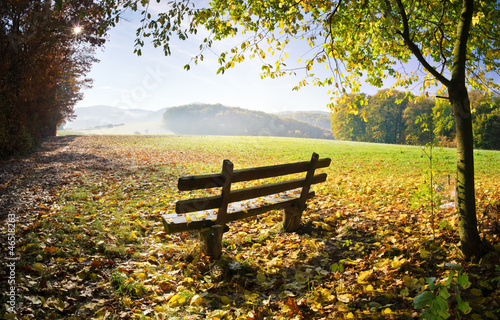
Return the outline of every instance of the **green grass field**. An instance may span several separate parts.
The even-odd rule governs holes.
[[[413,319],[423,311],[414,309],[413,299],[428,287],[427,278],[450,279],[448,314],[476,319],[497,319],[500,315],[499,232],[495,224],[500,206],[500,152],[476,151],[477,202],[481,233],[496,249],[479,264],[462,263],[456,233],[456,215],[453,209],[437,209],[431,214],[429,192],[429,160],[420,147],[271,137],[159,136],[66,136],[49,141],[41,151],[24,161],[11,165],[14,173],[17,164],[26,166],[23,179],[2,181],[4,192],[15,192],[25,187],[31,209],[17,212],[20,225],[17,248],[21,258],[18,279],[19,318],[112,319],[127,318],[142,319]],[[230,159],[237,169],[309,160],[313,152],[332,159],[327,182],[315,188],[317,196],[308,203],[301,232],[288,234],[281,230],[281,212],[274,212],[230,224],[230,231],[224,234],[222,259],[213,263],[199,254],[196,233],[165,235],[160,218],[161,214],[173,212],[175,201],[190,195],[176,191],[179,176],[220,172],[223,159]],[[455,169],[455,150],[435,148],[433,165],[436,188],[443,185],[443,190],[436,198],[437,205],[450,201]],[[459,286],[450,268],[444,265],[449,262],[461,264],[471,284],[465,289]],[[458,312],[457,293],[472,309]]]

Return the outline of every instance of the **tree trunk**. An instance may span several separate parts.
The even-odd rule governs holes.
[[[465,85],[451,85],[449,88],[449,96],[454,112],[456,123],[457,155],[457,177],[456,192],[457,206],[459,218],[458,226],[462,252],[467,260],[474,256],[477,258],[483,255],[485,251],[485,247],[481,240],[478,232],[477,223],[475,197],[474,173],[473,138],[472,121],[470,103]]]

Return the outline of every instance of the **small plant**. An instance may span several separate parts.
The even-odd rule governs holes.
[[[337,263],[335,263],[330,266],[330,271],[333,272],[340,271],[338,272],[343,273],[344,271],[344,260],[341,260]]]
[[[352,245],[352,240],[348,239],[346,240],[342,243],[342,247],[346,247],[350,248]]]
[[[421,123],[422,133],[429,133],[429,141],[422,149],[422,150],[429,161],[429,165],[428,169],[429,175],[430,180],[427,188],[424,187],[423,195],[423,201],[430,203],[431,209],[431,226],[432,230],[433,238],[435,238],[435,208],[439,200],[440,202],[440,194],[437,192],[435,192],[434,178],[433,157],[433,149],[437,142],[433,134],[432,126],[432,122],[426,114],[417,117],[415,124]],[[435,199],[437,195],[438,199]]]
[[[422,319],[436,320],[447,319],[452,315],[448,312],[449,307],[448,300],[451,296],[450,291],[454,291],[455,297],[457,302],[456,319],[460,319],[462,314],[466,315],[470,313],[471,309],[467,301],[463,301],[460,295],[460,288],[465,289],[469,288],[471,284],[467,273],[463,273],[460,265],[451,263],[444,264],[452,269],[448,277],[445,281],[437,282],[435,277],[427,278],[428,287],[429,289],[424,291],[416,297],[414,298],[413,302],[415,309],[425,309],[421,314]]]
[[[134,283],[131,278],[128,279],[119,272],[115,271],[111,276],[110,281],[111,279],[111,284],[115,290],[119,295],[124,295],[139,296],[146,291],[142,283]]]
[[[121,293],[123,288],[125,284],[126,279],[120,272],[116,271],[111,275],[110,281],[111,279],[111,285],[115,288],[117,292]]]

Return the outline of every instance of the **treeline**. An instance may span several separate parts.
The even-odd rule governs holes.
[[[89,86],[91,82],[85,76],[94,60],[94,48],[104,43],[105,18],[106,14],[96,0],[86,0],[64,1],[61,9],[54,7],[54,1],[26,0],[24,1],[3,1],[0,10],[0,159],[14,154],[29,151],[44,137],[55,135],[57,126],[72,115],[74,104],[83,97],[79,89]],[[81,29],[74,28],[81,24]]]
[[[450,103],[444,99],[419,99],[400,91],[382,90],[372,96],[361,94],[348,96],[332,115],[331,120],[332,131],[335,139],[342,140],[397,144],[424,145],[432,141],[437,141],[440,146],[456,147],[455,121]],[[475,148],[500,150],[500,97],[474,91],[468,94],[471,102]]]
[[[331,133],[327,130],[304,122],[272,115],[267,113],[232,107],[226,107],[222,105],[191,104],[183,106],[170,108],[165,111],[163,119],[166,128],[177,134],[208,135],[228,135],[261,136],[298,137],[305,138],[332,138]]]

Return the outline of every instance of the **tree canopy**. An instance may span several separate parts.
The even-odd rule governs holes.
[[[441,147],[456,147],[456,140],[455,121],[450,104],[444,100],[427,98],[423,99],[413,99],[412,95],[397,104],[397,97],[405,97],[407,93],[396,91],[389,95],[387,90],[382,90],[372,97],[362,94],[352,95],[333,112],[331,119],[331,126],[335,138],[341,140],[422,145],[435,141]],[[475,91],[470,93],[473,110],[472,114],[474,133],[474,144],[476,149],[491,149],[500,150],[497,133],[500,128],[495,124],[500,108],[500,101],[498,96],[493,96]],[[356,104],[356,113],[349,108],[348,104]],[[365,120],[361,119],[357,114],[361,112],[365,113]],[[362,106],[359,101],[369,101]],[[422,127],[424,121],[426,129]]]
[[[304,1],[288,0],[266,1],[257,0],[245,1],[215,0],[205,7],[199,7],[187,0],[171,2],[168,10],[155,16],[148,12],[148,5],[142,8],[139,0],[128,0],[122,7],[142,10],[144,20],[137,33],[136,50],[140,53],[140,47],[144,45],[144,37],[151,37],[155,46],[162,47],[168,56],[171,52],[170,44],[173,38],[186,39],[191,35],[205,30],[209,32],[200,47],[201,51],[194,59],[195,63],[202,61],[207,50],[211,48],[215,41],[238,35],[249,35],[245,39],[225,52],[220,52],[219,73],[246,59],[263,58],[263,76],[275,77],[297,72],[287,67],[290,63],[288,49],[292,41],[305,41],[312,50],[303,53],[309,58],[300,61],[313,83],[319,85],[328,85],[333,97],[339,97],[344,93],[359,91],[363,82],[382,88],[385,80],[390,79],[394,87],[420,88],[425,96],[434,93],[431,86],[439,83],[445,87],[449,85],[459,47],[456,42],[460,39],[458,22],[465,17],[463,10],[470,6],[470,26],[463,54],[467,56],[464,71],[470,89],[499,90],[494,77],[498,75],[500,56],[498,52],[500,33],[495,26],[500,14],[498,4],[493,1],[341,1]],[[320,78],[314,71],[314,65],[325,64],[333,72],[326,78]],[[307,83],[301,82],[299,87]]]

